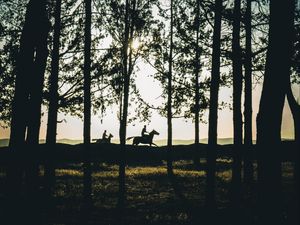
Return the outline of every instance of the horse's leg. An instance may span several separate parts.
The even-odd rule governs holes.
[[[136,146],[140,143],[143,141],[138,137],[136,137]]]
[[[138,143],[137,144],[137,139],[135,137],[133,140],[133,144],[131,145],[137,145]]]
[[[136,145],[137,146],[140,142],[138,138],[136,138],[135,146]]]

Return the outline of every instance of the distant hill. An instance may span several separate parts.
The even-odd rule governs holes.
[[[82,140],[65,139],[60,139],[56,142],[61,143],[74,145],[77,144],[82,143]],[[3,147],[8,146],[9,142],[9,139],[0,139],[0,147]],[[41,139],[39,142],[42,144],[43,143],[45,143],[45,139]]]
[[[8,146],[9,142],[9,139],[0,139],[0,147],[3,147]]]
[[[69,139],[60,139],[56,142],[61,143],[74,145],[78,144],[83,143],[83,140],[79,140]]]
[[[77,139],[70,139],[64,138],[66,139],[60,139],[56,142],[61,143],[74,145],[82,143],[84,141]],[[195,143],[193,142],[195,141],[191,139],[189,140],[174,139],[176,140],[173,140],[173,145],[187,145]],[[233,143],[233,139],[231,138],[220,138],[219,140],[218,138],[218,143],[222,145],[227,144],[231,144]],[[160,139],[158,140],[154,140],[154,143],[158,145],[158,146],[162,146],[167,145],[167,140],[165,139]],[[9,142],[9,139],[0,139],[0,147],[3,147],[8,146]],[[208,139],[206,138],[204,139],[200,139],[200,143],[207,143],[208,141]],[[113,138],[112,143],[119,143],[119,139],[114,139]],[[41,139],[40,142],[41,143],[45,143],[45,139]],[[132,142],[133,141],[128,141],[128,144],[131,144]]]
[[[78,144],[83,143],[83,140],[77,139],[71,139],[63,138],[65,139],[60,139],[56,142],[59,143],[74,145]],[[192,139],[186,140],[177,139],[173,140],[173,145],[189,145],[194,143],[194,140]],[[218,144],[223,145],[229,144],[233,144],[233,138],[219,138],[218,140]],[[167,144],[167,139],[157,139],[159,140],[154,139],[154,143],[158,145],[159,146],[166,146]],[[8,146],[9,142],[9,139],[0,139],[0,147],[3,147]],[[208,143],[208,139],[206,138],[202,139],[200,139],[200,143],[206,144]],[[112,139],[112,143],[118,144],[119,143],[119,139]],[[294,139],[282,138],[282,141],[291,141]],[[40,142],[41,143],[45,143],[45,139],[41,139]],[[132,142],[132,140],[131,140],[127,142],[127,144],[131,144]],[[256,144],[256,140],[253,140],[253,143]]]
[[[195,143],[193,139],[186,140],[176,139],[174,140],[173,141],[173,145],[187,145]],[[231,144],[233,143],[233,139],[231,138],[221,138],[219,139],[218,140],[218,144],[224,145],[227,144]],[[155,140],[154,142],[158,145],[160,146],[167,145],[167,141],[166,139],[163,139],[159,140]],[[206,138],[202,139],[200,139],[200,143],[208,144],[208,139]]]

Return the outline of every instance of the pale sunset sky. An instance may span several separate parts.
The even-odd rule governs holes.
[[[139,70],[136,74],[136,82],[142,96],[146,101],[157,106],[163,100],[158,97],[161,95],[162,90],[158,82],[153,79],[151,75],[155,74],[155,70],[149,65],[142,62],[138,63]],[[100,138],[104,130],[114,135],[114,139],[119,139],[119,122],[117,116],[117,106],[107,109],[106,116],[102,119],[103,123],[102,124],[99,115],[93,115],[91,123],[91,134],[92,138]],[[83,120],[67,115],[59,114],[58,119],[60,120],[64,119],[67,121],[58,124],[57,139],[61,139],[65,138],[72,139],[83,139]],[[140,135],[143,125],[147,124],[147,130],[150,131],[155,128],[161,135],[154,137],[157,139],[167,139],[167,122],[166,118],[162,118],[157,112],[153,112],[150,124],[137,122],[127,125],[127,136],[135,136]],[[194,139],[194,125],[191,119],[187,120],[183,119],[173,119],[173,139],[180,139],[189,140]],[[229,138],[233,137],[233,128],[232,111],[227,108],[219,110],[218,131],[218,138]],[[292,117],[287,102],[286,102],[283,114],[282,133],[282,137],[290,139],[294,137],[294,130]],[[256,116],[258,109],[261,92],[261,84],[259,84],[254,87],[253,94],[253,137],[255,140],[256,132]],[[219,100],[231,103],[232,89],[226,88],[221,88],[219,96],[220,96]],[[45,139],[47,122],[47,108],[43,107],[44,116],[42,118],[40,133],[40,139]],[[200,128],[200,138],[207,138],[208,132],[208,124],[201,123]],[[9,138],[10,130],[6,129],[0,128],[0,139]],[[300,88],[295,86],[295,95],[299,100],[300,92]],[[210,72],[205,70],[201,75],[203,77],[208,76]],[[208,118],[208,109],[205,114],[206,122]],[[106,42],[104,45],[108,46],[110,44]],[[76,9],[78,4],[73,8]]]
[[[137,76],[137,85],[140,90],[142,96],[147,101],[151,103],[160,102],[156,99],[161,93],[161,89],[157,81],[154,81],[152,77],[148,76],[154,73],[154,71],[151,67],[144,64]],[[118,139],[119,131],[119,122],[117,116],[117,109],[113,107],[108,109],[106,115],[103,119],[103,123],[102,124],[99,115],[93,115],[91,125],[91,134],[92,138],[100,138],[105,129],[114,135],[114,139]],[[64,119],[68,122],[58,123],[57,139],[61,139],[65,138],[72,139],[82,139],[83,135],[83,120],[67,115],[59,114],[58,119],[60,120]],[[154,112],[150,123],[139,123],[138,121],[128,125],[127,130],[127,136],[133,136],[140,135],[143,125],[146,124],[148,132],[155,128],[161,135],[154,137],[157,139],[167,139],[167,120]],[[173,119],[173,139],[180,139],[189,140],[194,139],[194,125],[191,120],[179,119]],[[228,138],[233,137],[233,128],[232,111],[227,108],[219,110],[218,131],[218,138]],[[294,138],[294,130],[292,117],[287,102],[286,102],[283,114],[282,133],[282,138]],[[256,130],[256,115],[258,111],[259,101],[261,93],[261,85],[257,85],[253,91],[253,137],[255,140]],[[46,135],[47,112],[47,108],[43,107],[44,116],[42,117],[42,121],[40,135],[40,139],[44,139]],[[222,88],[220,91],[220,101],[231,102],[230,95],[232,94],[232,90],[228,88]],[[208,132],[208,124],[202,124],[200,126],[200,138],[207,138]],[[0,138],[9,138],[9,129],[1,129]],[[208,109],[205,116],[208,117]],[[295,96],[298,97],[297,95],[295,92]]]

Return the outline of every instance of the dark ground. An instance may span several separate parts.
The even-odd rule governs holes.
[[[178,224],[257,224],[257,205],[256,184],[250,189],[243,185],[243,200],[240,209],[233,210],[229,203],[229,191],[231,176],[231,161],[219,159],[217,165],[217,181],[216,185],[217,209],[212,211],[207,210],[204,206],[205,194],[205,170],[200,168],[196,170],[193,165],[192,161],[178,161],[174,163],[174,171],[179,185],[183,191],[185,199],[181,199],[176,196],[168,179],[165,162],[145,165],[127,165],[126,174],[127,200],[125,209],[121,212],[116,208],[118,192],[118,165],[103,163],[93,163],[93,194],[92,198],[93,207],[86,213],[84,209],[83,198],[83,175],[82,164],[66,164],[58,165],[56,172],[57,177],[53,204],[40,197],[40,207],[42,224],[61,225],[95,225],[126,224],[130,225],[151,224],[155,225]],[[283,210],[286,224],[299,224],[299,216],[295,209],[296,198],[293,182],[293,163],[283,163]],[[1,214],[5,211],[6,197],[4,193],[5,182],[4,169],[1,173]],[[5,215],[1,215],[2,220],[1,224],[10,225],[9,221],[4,222]],[[43,183],[43,170],[41,166],[40,178]],[[206,164],[203,160],[202,165]],[[276,204],[276,198],[273,203]]]

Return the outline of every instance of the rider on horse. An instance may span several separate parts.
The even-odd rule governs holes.
[[[149,144],[150,146],[154,145],[157,146],[154,142],[153,144],[153,139],[154,135],[159,135],[159,133],[157,131],[153,130],[147,134],[146,135],[147,130],[146,132],[146,126],[144,126],[144,127],[141,134],[143,135],[141,136],[134,136],[126,138],[126,140],[129,140],[133,138],[133,143],[131,144],[136,145],[137,145],[141,143],[144,144]]]
[[[144,125],[144,126],[141,133],[142,138],[145,138],[148,134],[149,136],[149,134],[146,129],[146,125]]]
[[[102,140],[108,139],[107,138],[106,129],[105,131],[104,129],[104,133],[102,135]]]

